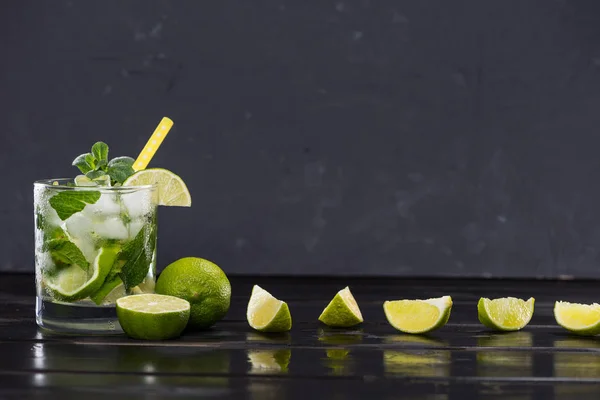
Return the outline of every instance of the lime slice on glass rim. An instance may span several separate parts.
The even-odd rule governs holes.
[[[140,294],[136,295],[127,296],[117,299],[116,304],[117,317],[122,328],[127,335],[135,339],[154,340],[163,340],[178,337],[186,327],[190,316],[190,303],[185,300],[172,296],[153,294]]]
[[[123,182],[123,186],[139,186],[156,184],[158,189],[158,204],[162,206],[174,206],[191,207],[191,195],[184,181],[177,175],[167,169],[157,168],[151,168],[136,172]]]
[[[554,308],[554,315],[557,323],[564,328],[573,333],[585,336],[590,336],[600,334],[600,305],[596,303],[590,305],[557,301]]]
[[[99,251],[93,263],[90,264],[87,271],[83,269],[78,265],[74,264],[60,270],[50,279],[45,283],[56,299],[67,301],[74,301],[83,299],[95,293],[103,284],[105,279],[111,269],[120,249],[114,245],[110,247],[102,247]]]
[[[446,324],[450,316],[452,304],[452,300],[450,296],[423,300],[408,300],[386,301],[383,306],[386,317],[389,323],[396,329],[404,333],[419,334],[426,333],[442,327]]]
[[[481,323],[488,328],[503,331],[516,331],[525,327],[530,321],[534,312],[534,305],[535,299],[531,298],[526,301],[512,297],[493,299],[481,298],[478,303],[478,318]]]
[[[247,309],[247,319],[250,326],[254,329],[261,332],[282,332],[289,331],[292,326],[292,321],[290,312],[287,303],[277,299],[258,285],[254,285]]]
[[[356,301],[350,291],[349,287],[346,287],[338,292],[324,310],[319,317],[319,321],[331,327],[351,327],[363,322],[363,317]]]

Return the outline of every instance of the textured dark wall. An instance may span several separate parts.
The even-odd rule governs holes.
[[[0,97],[2,194],[0,198],[0,269],[33,270],[32,181],[40,178],[75,175],[69,161],[99,139],[107,141],[114,153],[136,155],[162,115],[169,115],[177,125],[152,163],[178,172],[189,185],[194,201],[192,209],[160,209],[159,266],[183,256],[196,255],[214,260],[230,273],[534,276],[600,276],[600,3],[596,1],[361,0],[317,1],[48,1],[14,0],[0,4]]]

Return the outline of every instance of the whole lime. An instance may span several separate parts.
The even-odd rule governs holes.
[[[188,328],[205,329],[213,325],[224,317],[230,308],[231,288],[230,283],[224,272],[215,264],[203,258],[187,257],[178,260],[167,266],[160,275],[156,283],[155,292],[159,294],[174,296],[188,301],[191,306]]]

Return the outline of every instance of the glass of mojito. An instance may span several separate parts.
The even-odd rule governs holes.
[[[156,184],[130,185],[126,181],[134,172],[132,167],[134,160],[128,157],[121,157],[108,161],[108,147],[100,142],[94,145],[91,152],[78,157],[73,162],[84,174],[72,179],[53,179],[34,182],[36,301],[36,320],[39,326],[55,331],[78,333],[121,333],[115,310],[115,301],[120,297],[132,294],[153,293],[155,283],[158,191]]]

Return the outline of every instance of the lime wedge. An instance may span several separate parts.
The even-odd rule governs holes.
[[[74,301],[83,299],[98,291],[103,284],[106,277],[110,271],[115,260],[119,252],[119,248],[111,246],[101,248],[89,269],[85,271],[77,265],[74,264],[62,269],[45,284],[57,299],[67,301]]]
[[[500,298],[491,300],[487,298],[481,298],[478,303],[478,317],[480,322],[488,328],[503,331],[516,331],[521,329],[527,325],[530,321],[534,312],[534,305],[535,299],[531,298],[526,301],[516,298],[509,297],[505,298]]]
[[[185,183],[179,176],[168,170],[160,168],[152,168],[139,171],[132,175],[123,182],[123,186],[139,186],[156,184],[158,188],[158,204],[164,206],[178,206],[191,207],[191,195]]]
[[[351,293],[349,288],[347,287],[338,292],[323,311],[319,318],[320,321],[329,326],[334,327],[350,327],[362,323],[363,319],[361,312],[356,301]]]
[[[554,309],[554,314],[556,321],[559,325],[573,333],[588,336],[600,334],[600,305],[596,303],[590,305],[584,304],[571,303],[560,301],[556,301]]]
[[[268,292],[257,285],[254,285],[247,309],[247,319],[250,326],[254,329],[261,332],[282,332],[289,331],[292,325],[292,321],[290,312],[287,303],[279,300],[274,297]]]
[[[118,298],[122,297],[126,295],[125,287],[121,279],[117,276],[112,279],[105,281],[101,287],[97,292],[90,296],[91,300],[95,302],[98,305],[105,305],[114,304]]]
[[[429,332],[439,328],[445,325],[449,319],[452,305],[452,300],[450,296],[423,300],[408,300],[386,301],[383,306],[386,317],[389,323],[398,330],[407,333],[419,334]]]
[[[135,339],[156,340],[163,340],[178,337],[185,328],[188,322],[190,314],[190,304],[185,300],[172,296],[153,294],[141,294],[122,297],[116,300],[116,309],[119,322],[121,326],[127,335]]]

